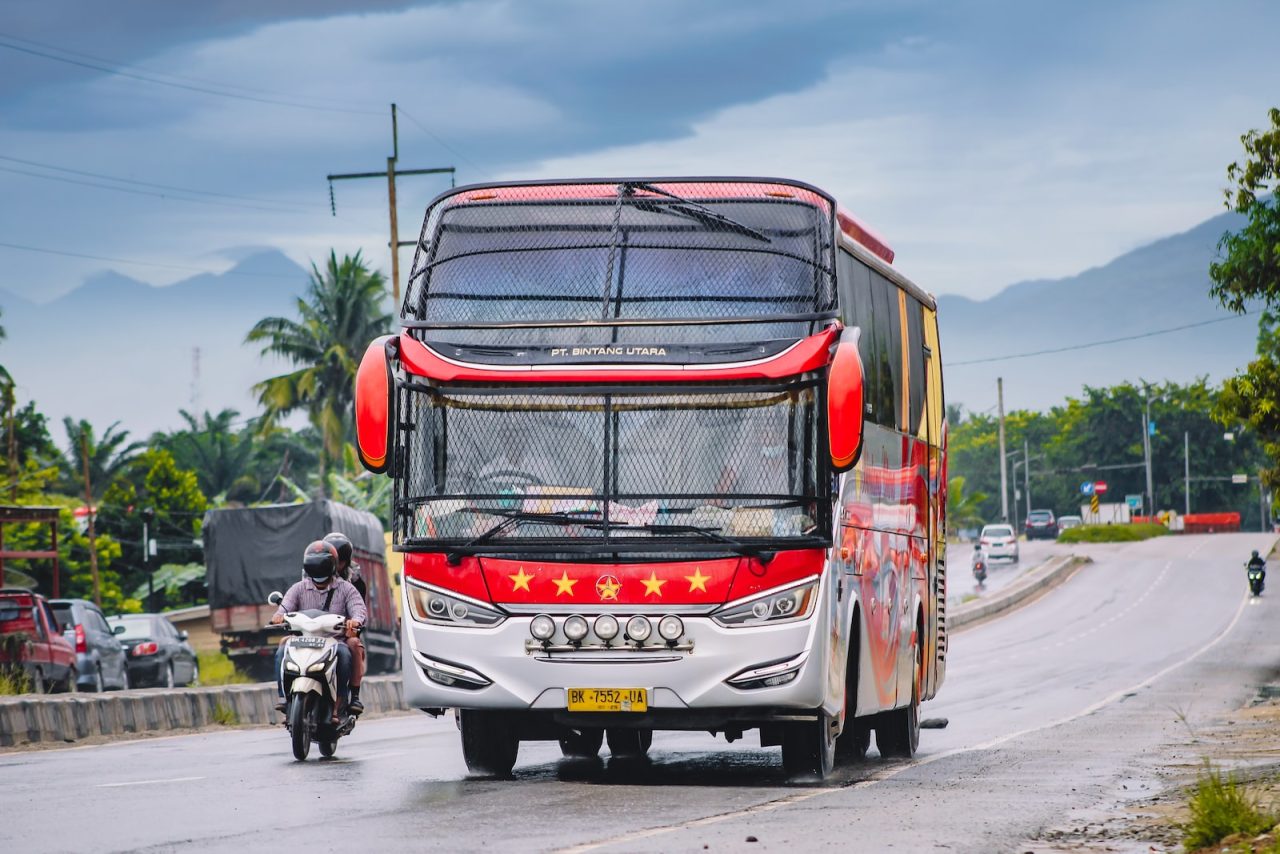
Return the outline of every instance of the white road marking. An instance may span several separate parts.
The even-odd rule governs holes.
[[[101,788],[112,788],[171,783],[187,782],[207,779],[202,776],[185,777],[134,781],[100,784],[94,787]]]
[[[692,820],[678,824],[659,827],[557,850],[555,854],[580,854],[610,845],[621,845],[672,832],[709,825],[732,819],[770,811],[826,794],[853,789],[867,788],[890,779],[904,772],[948,758],[966,753],[986,751],[1022,737],[1065,725],[1092,714],[1140,690],[1199,657],[1222,641],[1236,626],[1251,598],[1246,596],[1241,601],[1230,623],[1217,635],[1194,652],[1134,685],[1116,692],[1076,713],[1048,723],[1004,735],[976,745],[957,748],[894,767],[848,786],[822,788],[774,800],[735,811]]]

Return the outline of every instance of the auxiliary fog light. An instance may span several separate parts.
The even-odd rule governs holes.
[[[652,624],[647,617],[637,615],[630,618],[626,624],[626,634],[628,638],[638,643],[643,643],[651,636],[653,628]]]
[[[549,615],[543,614],[539,614],[533,618],[530,624],[530,633],[534,639],[545,642],[551,639],[555,632],[555,622]]]
[[[678,617],[674,615],[666,615],[659,620],[658,627],[658,632],[662,639],[669,643],[673,643],[679,639],[684,633],[684,626],[682,620]]]
[[[596,636],[607,643],[611,641],[617,637],[620,629],[618,621],[615,617],[609,614],[605,614],[598,617],[594,623],[594,631]]]
[[[588,624],[585,618],[579,615],[571,615],[565,621],[563,629],[565,635],[568,640],[574,643],[579,643],[585,638],[588,632]]]

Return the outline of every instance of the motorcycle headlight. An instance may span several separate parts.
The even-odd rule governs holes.
[[[787,622],[804,619],[812,612],[820,580],[815,576],[797,584],[753,596],[727,605],[712,614],[714,620],[724,627],[738,627]]]
[[[505,621],[505,615],[491,605],[411,581],[405,587],[406,595],[412,616],[416,621],[438,625],[480,627],[493,627]]]

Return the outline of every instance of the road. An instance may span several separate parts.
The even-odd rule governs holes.
[[[1017,564],[1004,560],[988,561],[988,578],[980,590],[971,571],[973,551],[973,543],[948,544],[947,560],[950,571],[948,578],[948,602],[953,607],[975,598],[989,596],[1057,554],[1068,554],[1072,549],[1067,545],[1059,545],[1055,540],[1034,540],[1019,542],[1020,560]]]
[[[523,744],[514,780],[467,780],[452,722],[415,715],[363,722],[340,746],[338,761],[293,763],[284,730],[251,729],[89,747],[0,754],[0,849],[18,851],[257,850],[315,836],[317,845],[370,849],[621,851],[778,850],[1023,851],[1039,832],[1149,787],[1149,759],[1205,720],[1239,705],[1280,661],[1276,624],[1280,593],[1249,602],[1241,564],[1251,548],[1269,549],[1274,537],[1258,535],[1174,536],[1135,544],[1088,547],[1096,561],[1027,607],[954,635],[947,681],[939,698],[924,707],[926,716],[949,718],[949,728],[923,732],[920,754],[910,762],[886,762],[874,756],[814,788],[786,785],[776,750],[730,745],[701,734],[658,734],[651,765],[564,764],[552,744]]]

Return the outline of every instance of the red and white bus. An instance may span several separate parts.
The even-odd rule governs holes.
[[[882,756],[911,756],[919,740],[919,703],[935,695],[945,673],[945,428],[935,300],[893,268],[890,248],[815,186],[779,179],[689,178],[584,180],[471,186],[448,191],[429,206],[402,307],[401,334],[373,341],[358,370],[356,406],[358,449],[367,468],[394,477],[393,542],[404,555],[403,679],[406,702],[431,713],[456,709],[465,759],[475,773],[509,774],[522,740],[559,740],[567,756],[597,755],[605,738],[614,756],[643,754],[656,730],[710,730],[732,741],[756,729],[762,746],[780,745],[788,773],[823,777],[839,759],[863,757],[874,731]]]

